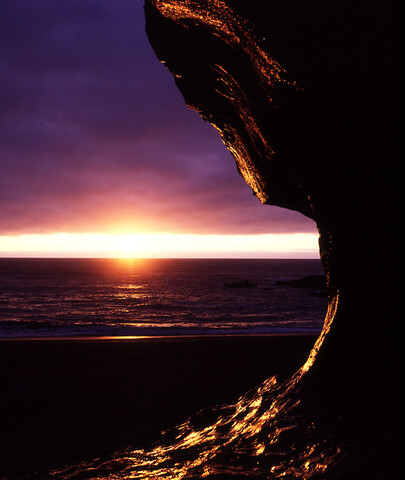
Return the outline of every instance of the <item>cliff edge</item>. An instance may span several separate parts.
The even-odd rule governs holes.
[[[333,478],[395,478],[399,470],[399,90],[399,15],[397,2],[331,2],[286,0],[280,1],[206,0],[145,0],[147,34],[158,57],[172,73],[186,103],[214,125],[234,157],[239,171],[261,202],[299,211],[316,222],[319,232],[320,254],[327,278],[330,304],[337,305],[335,317],[314,364],[303,382],[306,392],[315,397],[326,417],[341,418],[336,433],[348,447],[345,463],[336,466]]]

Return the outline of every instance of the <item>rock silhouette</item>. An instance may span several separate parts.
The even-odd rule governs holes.
[[[242,280],[244,281],[230,282],[225,282],[224,285],[225,287],[230,288],[253,288],[258,286],[254,283],[248,280]]]
[[[157,55],[172,73],[186,103],[214,125],[234,157],[238,169],[261,202],[296,210],[313,219],[318,226],[320,253],[326,275],[330,305],[335,307],[333,322],[313,365],[302,381],[302,398],[316,402],[320,425],[344,445],[345,456],[319,478],[397,478],[399,470],[399,344],[399,65],[398,2],[371,2],[269,1],[251,0],[168,1],[146,0],[147,35]]]
[[[280,280],[275,282],[276,285],[297,287],[308,288],[326,288],[326,277],[323,275],[312,275],[310,276],[306,276],[301,278],[288,280]]]

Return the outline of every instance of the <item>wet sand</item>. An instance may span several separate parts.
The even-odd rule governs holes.
[[[268,377],[274,375],[286,376],[294,372],[306,359],[316,337],[310,336],[239,336],[235,337],[185,337],[128,339],[34,340],[0,340],[0,380],[1,388],[0,411],[0,478],[29,474],[41,469],[50,469],[109,454],[129,446],[145,446],[158,439],[160,431],[177,425],[199,410],[216,404],[233,403],[242,395]]]

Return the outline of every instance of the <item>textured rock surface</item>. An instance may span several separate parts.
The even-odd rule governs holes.
[[[157,55],[175,76],[175,80],[187,103],[215,126],[233,155],[241,173],[262,202],[296,210],[314,219],[320,232],[320,252],[328,280],[331,301],[339,294],[336,318],[308,378],[308,390],[319,396],[322,409],[334,417],[343,416],[339,434],[347,444],[353,442],[353,453],[348,462],[351,478],[394,478],[398,467],[398,293],[399,267],[398,62],[398,15],[396,2],[350,2],[230,0],[188,1],[147,1],[145,5],[148,35]]]

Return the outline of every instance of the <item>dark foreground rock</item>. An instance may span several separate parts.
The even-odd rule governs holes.
[[[238,169],[261,202],[296,210],[313,219],[320,233],[319,244],[329,292],[331,326],[315,362],[304,378],[302,396],[317,402],[318,421],[321,417],[330,439],[338,438],[345,447],[345,461],[334,465],[320,478],[365,478],[369,479],[398,478],[399,472],[399,92],[399,2],[393,0],[360,2],[281,1],[211,0],[186,2],[182,0],[147,0],[145,6],[148,36],[158,56],[172,73],[186,103],[214,125],[234,157]]]

